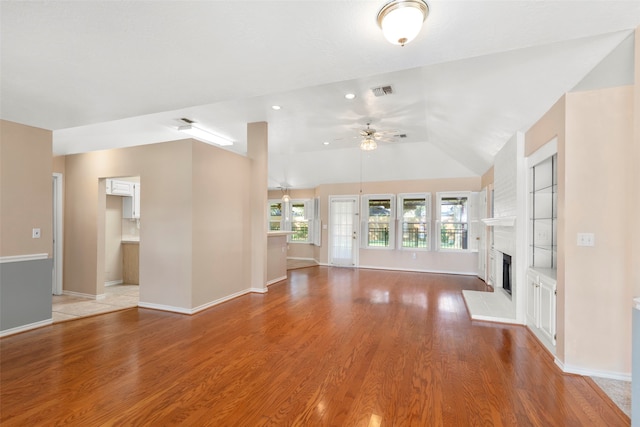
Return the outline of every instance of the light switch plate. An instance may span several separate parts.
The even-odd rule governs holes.
[[[41,229],[39,228],[33,228],[32,231],[32,238],[36,239],[41,237]]]
[[[577,245],[580,246],[587,246],[591,247],[594,246],[595,242],[595,238],[594,233],[578,233],[577,236]]]

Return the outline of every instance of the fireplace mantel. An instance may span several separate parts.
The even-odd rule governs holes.
[[[504,226],[511,227],[515,226],[516,216],[502,216],[504,217],[490,218],[485,218],[480,220],[488,226],[492,227],[493,226]]]

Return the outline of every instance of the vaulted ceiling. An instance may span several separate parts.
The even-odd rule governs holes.
[[[1,118],[54,131],[54,153],[65,154],[159,142],[185,138],[176,128],[183,116],[235,141],[230,151],[246,153],[246,122],[269,122],[269,186],[312,187],[322,183],[476,176],[485,172],[508,137],[534,123],[564,93],[570,90],[640,25],[640,1],[429,1],[430,14],[420,35],[404,47],[391,45],[383,38],[374,18],[385,1],[79,1],[1,1]],[[365,154],[358,149],[358,131],[367,125],[405,136]],[[376,98],[370,89],[390,84],[394,94]],[[349,92],[357,95],[353,101],[343,98]]]

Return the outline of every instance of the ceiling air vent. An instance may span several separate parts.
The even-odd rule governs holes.
[[[407,134],[397,134],[393,136],[395,137],[402,138],[406,138],[407,136]]]
[[[377,97],[393,94],[393,90],[391,86],[389,85],[385,85],[387,86],[382,86],[373,88],[371,89],[374,95]]]

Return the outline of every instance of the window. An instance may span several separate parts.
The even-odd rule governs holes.
[[[468,216],[469,192],[457,192],[455,193],[438,193],[438,201],[437,212],[439,220],[439,237],[438,241],[440,250],[469,250],[469,221]]]
[[[431,194],[422,194],[400,194],[398,203],[399,223],[401,230],[399,245],[400,248],[421,249],[427,250],[430,248],[431,210]]]
[[[364,233],[363,246],[369,248],[393,248],[393,239],[395,226],[394,203],[394,196],[390,195],[373,195],[363,197],[363,217]]]
[[[309,222],[307,212],[307,207],[305,201],[301,201],[299,200],[295,201],[291,200],[291,214],[290,231],[294,232],[290,236],[289,242],[302,242],[306,243],[309,242]]]
[[[268,212],[269,226],[268,231],[279,231],[283,230],[283,215],[282,217],[283,204],[281,201],[271,200],[268,205]]]
[[[313,240],[313,220],[308,216],[314,214],[314,200],[292,200],[286,203],[276,199],[268,201],[268,231],[292,231],[293,233],[288,236],[288,241],[295,243],[311,243]]]

